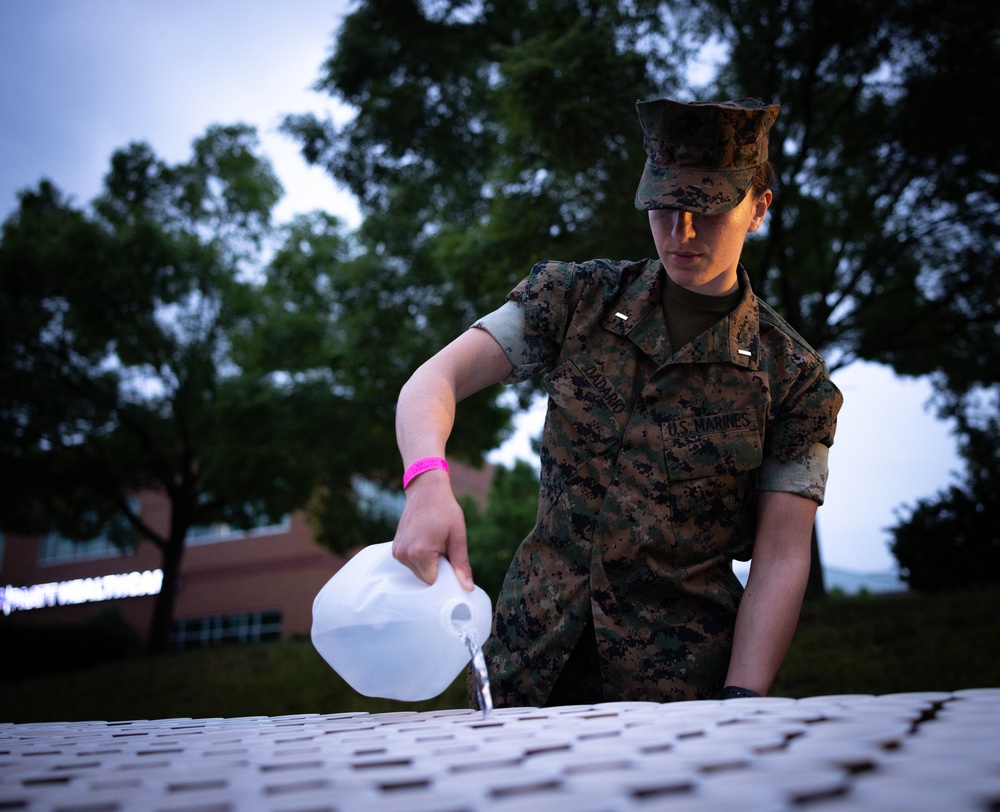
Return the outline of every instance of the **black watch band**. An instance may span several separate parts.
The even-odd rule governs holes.
[[[739,698],[759,697],[759,694],[751,690],[736,686],[726,686],[723,690],[721,698],[724,700]]]

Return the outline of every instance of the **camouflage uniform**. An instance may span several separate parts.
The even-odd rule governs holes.
[[[831,445],[841,398],[821,358],[775,313],[752,293],[745,271],[739,270],[743,296],[733,313],[677,351],[669,346],[661,300],[665,274],[660,261],[617,262],[601,260],[585,263],[541,262],[507,297],[523,306],[528,358],[516,359],[511,382],[542,372],[549,403],[542,441],[539,510],[535,528],[519,547],[498,599],[492,634],[486,646],[494,700],[499,707],[543,705],[592,613],[607,701],[716,698],[724,684],[741,588],[730,562],[751,557],[756,523],[757,471],[766,455],[787,462],[817,443]]]

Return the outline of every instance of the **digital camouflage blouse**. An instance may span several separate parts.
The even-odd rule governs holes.
[[[683,347],[670,347],[661,301],[665,275],[660,261],[621,262],[600,260],[584,263],[541,262],[507,297],[523,307],[526,345],[509,381],[540,375],[549,399],[541,446],[541,481],[537,524],[518,549],[497,601],[492,635],[486,645],[494,702],[499,706],[542,706],[592,612],[607,701],[713,699],[721,690],[728,666],[735,616],[743,588],[732,571],[732,560],[751,558],[755,532],[758,470],[766,456],[789,462],[817,443],[831,446],[842,397],[815,351],[751,291],[746,273],[740,269],[742,298],[730,315]]]

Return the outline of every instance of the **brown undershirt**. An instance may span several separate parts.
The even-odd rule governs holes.
[[[744,294],[739,287],[731,293],[721,296],[711,296],[691,291],[675,283],[667,276],[662,298],[662,303],[665,313],[667,330],[671,348],[673,353],[696,338],[734,310]]]

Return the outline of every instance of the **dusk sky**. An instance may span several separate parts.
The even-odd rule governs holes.
[[[257,126],[264,154],[271,160],[287,192],[277,214],[281,221],[298,212],[320,208],[338,214],[352,227],[360,220],[352,199],[322,171],[306,166],[293,142],[276,131],[284,114],[312,111],[344,120],[351,112],[312,90],[348,2],[301,0],[282,4],[261,0],[4,0],[0,5],[0,215],[5,219],[17,206],[17,192],[47,177],[82,208],[98,193],[113,150],[144,140],[168,163],[190,158],[190,144],[212,124],[247,123]],[[895,523],[894,511],[948,486],[961,466],[949,428],[924,407],[932,393],[926,380],[900,380],[882,366],[856,364],[833,375],[846,396],[834,445],[826,504],[820,509],[819,527],[822,555],[826,565],[863,572],[895,570],[885,529]],[[526,438],[540,426],[538,411],[521,421],[522,431],[491,459],[509,463],[516,455],[531,459]]]

